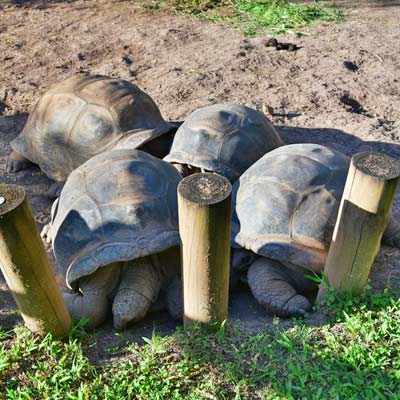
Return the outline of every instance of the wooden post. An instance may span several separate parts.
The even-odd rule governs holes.
[[[330,285],[338,291],[358,295],[364,290],[369,274],[372,265],[380,247],[381,238],[390,218],[392,205],[400,173],[400,166],[398,162],[382,154],[365,152],[357,154],[352,158],[329,251],[324,271]],[[328,290],[321,285],[318,295],[317,302],[325,297]]]
[[[228,302],[229,280],[231,212],[231,184],[226,178],[216,174],[208,173],[197,173],[182,180],[178,187],[179,226],[181,238],[184,308],[184,325],[187,326],[196,321],[209,324],[221,323],[228,318]]]
[[[19,308],[26,325],[32,331],[39,334],[45,334],[49,332],[55,337],[60,337],[69,331],[71,322],[69,314],[56,281],[42,241],[35,223],[31,209],[25,195],[25,191],[21,187],[14,185],[0,185],[0,266],[12,294]]]

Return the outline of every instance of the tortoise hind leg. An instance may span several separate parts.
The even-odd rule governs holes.
[[[15,151],[12,151],[7,158],[6,164],[6,168],[5,168],[7,173],[15,173],[29,168],[34,165],[34,164],[19,153]]]
[[[91,275],[81,279],[79,283],[80,293],[70,292],[64,292],[63,295],[65,302],[73,320],[78,321],[83,318],[87,318],[88,322],[85,326],[86,329],[93,329],[99,326],[106,320],[110,310],[110,303],[109,299],[110,295],[115,289],[119,281],[120,267],[120,263],[116,263],[102,267]]]
[[[118,330],[124,330],[128,325],[138,321],[144,318],[148,312],[151,306],[157,299],[162,283],[162,277],[160,271],[152,263],[150,257],[143,257],[127,263],[123,267],[120,284],[115,297],[112,308],[114,323],[114,327]]]
[[[261,257],[250,266],[248,273],[248,282],[251,290],[258,303],[259,303],[270,313],[282,317],[301,316],[311,309],[311,304],[307,298],[298,293],[299,288],[310,285],[302,273],[290,269],[278,262],[267,258]]]

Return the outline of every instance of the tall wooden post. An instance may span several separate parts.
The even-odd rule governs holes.
[[[183,287],[184,301],[184,325],[186,326],[196,321],[209,324],[221,323],[228,318],[228,302],[229,280],[231,211],[231,184],[227,179],[219,175],[210,173],[198,173],[185,178],[181,182],[178,187],[179,226],[182,246]]]
[[[71,322],[69,314],[56,281],[42,241],[35,223],[32,212],[25,195],[25,191],[21,187],[14,185],[0,185],[0,264],[2,272],[21,313],[27,327],[32,331],[39,334],[46,334],[50,332],[54,337],[60,337],[69,331]]]
[[[390,218],[392,205],[400,173],[400,163],[380,153],[358,153],[352,159],[342,198],[336,223],[324,271],[330,286],[340,292],[346,292],[356,296],[364,290],[369,274],[372,265],[380,247],[381,238]],[[321,300],[327,294],[327,289],[321,285],[318,295],[317,300]]]

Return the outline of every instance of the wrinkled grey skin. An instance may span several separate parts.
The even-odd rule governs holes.
[[[124,329],[145,317],[149,312],[162,310],[166,309],[174,320],[181,320],[183,313],[183,302],[180,275],[181,268],[179,246],[160,253],[126,262],[117,262],[103,267],[94,273],[79,280],[78,288],[73,291],[63,291],[63,296],[72,318],[76,321],[83,319],[87,320],[85,328],[91,330],[103,324],[112,313],[114,328],[119,331]],[[48,243],[52,242],[51,233],[51,224],[46,224],[41,233],[42,238]]]
[[[13,173],[27,168],[36,163],[48,177],[57,182],[49,191],[50,197],[57,197],[60,193],[62,184],[71,172],[94,155],[117,148],[138,148],[160,158],[164,157],[169,151],[177,127],[164,121],[157,106],[149,96],[130,82],[98,75],[78,74],[51,87],[36,103],[20,135],[10,143],[13,151],[7,159],[6,172]]]
[[[233,204],[232,239],[233,250],[231,259],[232,269],[247,276],[247,280],[254,297],[268,312],[282,317],[301,316],[311,310],[313,296],[317,289],[317,284],[308,278],[315,274],[320,275],[325,263],[347,175],[350,160],[345,155],[322,146],[310,144],[298,144],[281,147],[267,154],[246,171],[233,187]],[[392,218],[382,238],[383,244],[400,248],[400,224]]]
[[[89,321],[88,328],[94,328],[100,325],[112,311],[115,328],[120,330],[141,319],[148,313],[159,297],[160,291],[164,293],[172,276],[180,271],[180,265],[177,199],[177,187],[181,177],[171,165],[142,151],[127,149],[118,149],[95,156],[71,173],[59,198],[53,203],[51,227],[43,230],[42,235],[52,240],[53,250],[58,263],[65,273],[66,284],[73,291],[66,294],[65,299],[73,318],[78,320],[85,316]]]
[[[179,309],[175,308],[175,301],[179,306],[179,293],[175,292],[173,287],[168,285],[179,272],[179,252],[175,252],[177,257],[175,264],[171,263],[171,255],[163,253],[141,258],[128,262],[111,264],[100,269],[93,274],[80,280],[78,291],[64,292],[63,295],[72,318],[77,322],[83,318],[87,319],[86,329],[93,329],[105,322],[108,317],[112,312],[114,328],[119,331],[124,329],[145,317],[161,296],[160,300],[157,304],[157,311],[166,308],[174,318],[181,318]],[[166,298],[173,299],[166,302]]]

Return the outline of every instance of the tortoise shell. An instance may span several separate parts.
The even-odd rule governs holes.
[[[33,109],[21,134],[11,142],[12,148],[29,160],[39,165],[45,174],[57,181],[63,181],[76,168],[90,158],[102,152],[110,150],[116,146],[126,142],[126,147],[134,149],[170,130],[170,126],[162,117],[158,108],[151,98],[136,86],[127,81],[96,75],[80,74],[55,85],[38,100]]]
[[[67,285],[73,289],[80,278],[91,274],[101,267],[119,261],[126,261],[157,253],[179,244],[177,201],[177,187],[181,177],[175,168],[168,163],[141,151],[128,149],[118,149],[95,156],[70,174],[58,200],[53,204],[52,215],[51,233],[53,240],[53,249],[57,260],[65,272]]]
[[[164,160],[174,163],[186,164],[212,172],[216,172],[224,176],[233,182],[251,165],[266,153],[282,145],[283,141],[267,118],[262,114],[255,110],[245,106],[228,104],[218,104],[196,110],[187,118],[177,131],[169,154]]]
[[[335,224],[338,210],[348,171],[350,160],[344,154],[316,144],[294,144],[281,147],[265,155],[247,170],[234,185],[233,192],[232,246],[250,250],[259,255],[300,266],[315,272],[320,272],[324,266]]]

